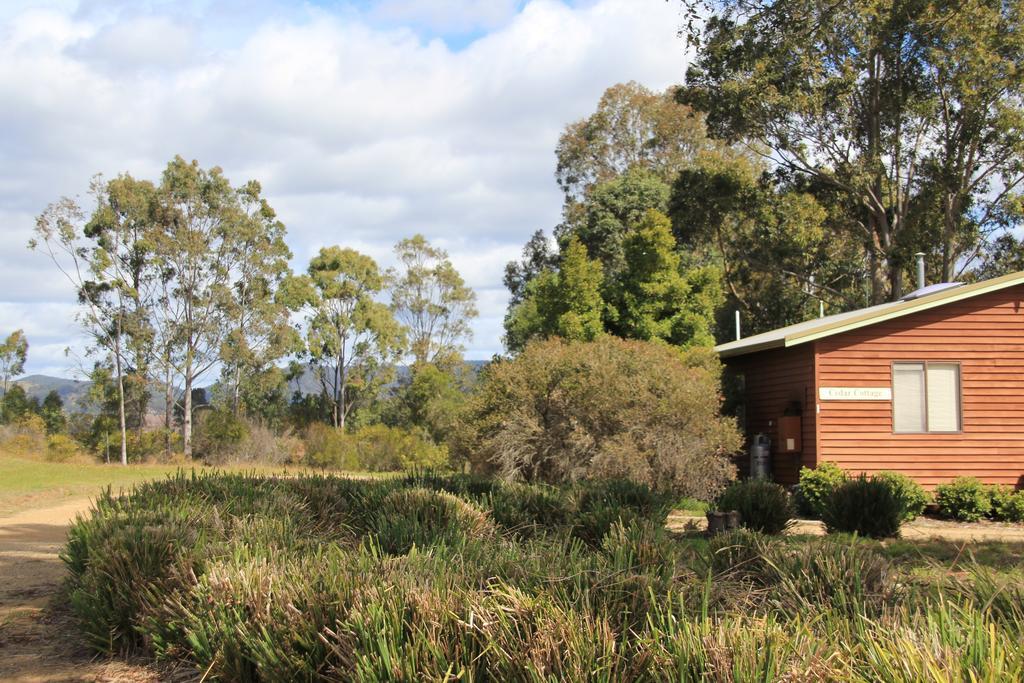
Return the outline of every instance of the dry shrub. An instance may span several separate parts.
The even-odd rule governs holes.
[[[278,435],[262,423],[248,423],[244,434],[238,442],[228,449],[214,454],[206,459],[216,464],[228,462],[241,463],[264,463],[278,465],[301,462],[305,453],[304,442],[289,429]]]
[[[742,440],[733,420],[720,416],[720,368],[697,351],[690,356],[664,344],[623,340],[608,336],[593,342],[566,342],[556,339],[531,343],[516,359],[490,365],[468,406],[455,439],[456,454],[469,460],[478,471],[497,471],[507,479],[559,483],[585,478],[627,478],[655,487],[706,500],[713,498],[736,474],[728,456],[739,448]]]
[[[40,458],[46,456],[47,446],[45,423],[38,415],[30,414],[21,417],[11,424],[0,426],[0,449],[9,454],[24,457]]]
[[[58,462],[63,463],[88,460],[87,456],[79,443],[71,437],[63,434],[54,434],[46,438],[46,446],[45,459],[49,462]]]

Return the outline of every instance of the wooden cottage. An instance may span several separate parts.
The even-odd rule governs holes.
[[[749,439],[761,432],[771,439],[772,478],[783,484],[796,484],[800,467],[830,461],[853,473],[893,470],[906,473],[928,488],[960,476],[974,476],[988,483],[1024,488],[1024,278],[1023,272],[968,285],[944,284],[922,288],[898,301],[811,320],[715,347],[728,368],[739,375],[743,396],[740,420]]]

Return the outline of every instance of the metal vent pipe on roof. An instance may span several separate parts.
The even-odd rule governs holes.
[[[919,252],[915,254],[917,262],[917,288],[921,289],[926,286],[925,271],[925,253]]]

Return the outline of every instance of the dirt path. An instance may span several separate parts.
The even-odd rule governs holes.
[[[121,661],[94,658],[84,646],[65,608],[54,601],[66,570],[57,555],[65,540],[66,528],[78,513],[88,511],[89,499],[81,499],[56,506],[0,518],[0,681],[13,683],[68,682],[159,681],[161,676],[150,668]]]
[[[1016,524],[1003,524],[991,522],[961,523],[921,517],[901,527],[901,537],[908,540],[922,541],[934,538],[951,541],[991,541],[1024,542],[1024,525]],[[705,517],[682,512],[675,512],[670,515],[668,522],[669,528],[678,531],[684,531],[688,529],[705,530],[707,522]],[[825,535],[825,528],[823,522],[812,520],[797,520],[787,533],[805,535]]]

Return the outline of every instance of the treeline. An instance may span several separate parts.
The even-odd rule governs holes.
[[[421,430],[428,439],[440,439],[445,420],[433,406],[453,398],[470,375],[462,367],[462,344],[470,335],[470,322],[477,314],[474,295],[444,253],[418,234],[395,245],[398,267],[385,271],[369,256],[341,246],[322,247],[303,273],[292,273],[285,229],[255,180],[233,187],[218,167],[207,169],[176,156],[156,183],[123,175],[111,180],[94,179],[91,190],[94,203],[88,211],[68,197],[52,204],[38,217],[30,248],[45,252],[75,287],[80,311],[77,318],[91,339],[89,373],[99,414],[91,431],[120,434],[120,460],[126,464],[133,449],[141,456],[153,454],[157,433],[167,454],[179,448],[190,458],[198,445],[210,450],[236,444],[257,426],[276,434],[322,421],[342,432],[355,416],[365,423],[388,422]],[[397,389],[383,390],[396,382],[396,364],[411,357],[413,369]],[[152,430],[148,420],[155,396],[162,397],[162,429]],[[314,377],[320,391],[305,394],[299,381],[306,373]],[[198,419],[206,428],[197,440],[194,425]],[[210,392],[200,389],[201,382],[213,382]]]
[[[915,288],[915,253],[925,252],[929,282],[979,279],[1024,269],[1024,245],[1018,235],[1024,212],[1024,79],[1021,2],[848,2],[838,5],[799,0],[682,0],[692,21],[683,32],[694,52],[684,84],[656,94],[632,82],[608,88],[593,114],[568,126],[558,142],[556,178],[564,193],[563,219],[550,239],[538,230],[505,275],[514,302],[504,324],[510,348],[520,348],[530,338],[554,333],[584,339],[599,332],[692,345],[733,339],[733,312],[741,312],[745,335],[819,316],[893,300]]]

